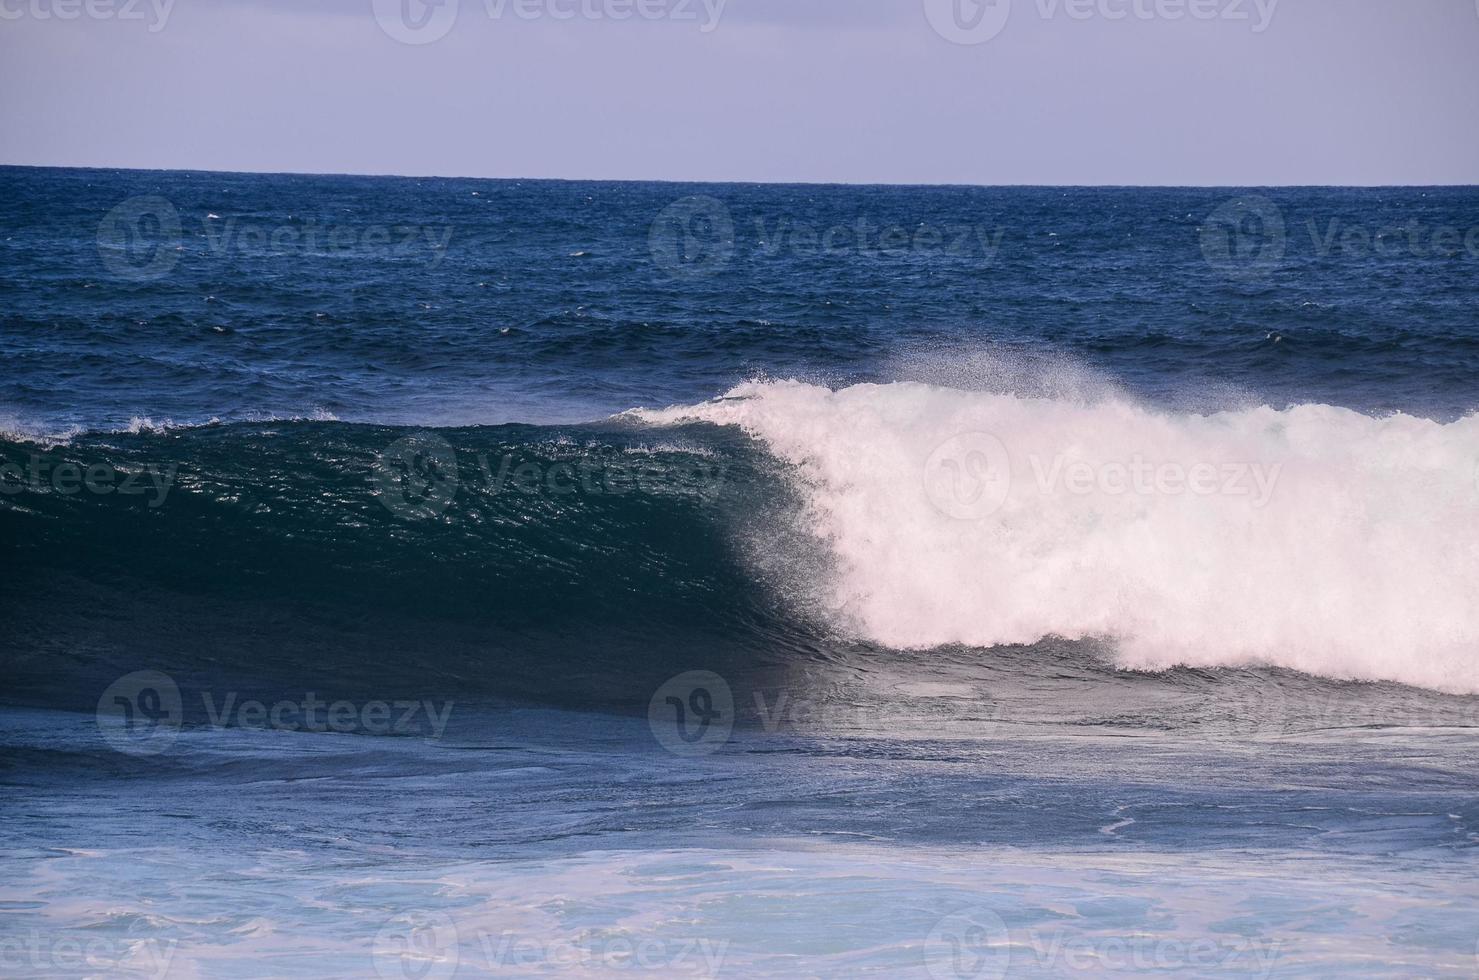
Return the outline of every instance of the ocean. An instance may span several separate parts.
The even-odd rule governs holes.
[[[1475,976],[1479,942],[1479,189],[922,187],[582,182],[6,168],[0,171],[0,520],[9,574],[0,597],[0,975],[21,977],[884,976]]]

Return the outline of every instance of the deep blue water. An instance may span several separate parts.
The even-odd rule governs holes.
[[[3,339],[7,370],[0,405],[23,421],[101,427],[153,415],[184,422],[329,412],[345,420],[408,422],[584,421],[636,406],[702,401],[757,373],[828,381],[892,380],[908,372],[896,360],[919,351],[997,348],[1076,357],[1150,397],[1185,402],[1207,386],[1228,386],[1273,405],[1315,401],[1377,411],[1461,414],[1473,408],[1479,361],[1474,319],[1479,272],[1479,189],[1465,188],[1267,190],[691,185],[244,175],[7,168],[0,172],[0,213],[4,214]],[[1284,228],[1267,225],[1267,200]]]
[[[0,536],[8,562],[0,653],[1,974],[444,976],[570,968],[587,973],[963,977],[1065,974],[1472,976],[1479,926],[1474,879],[1479,652],[1479,189],[1158,189],[675,185],[0,168]],[[1184,474],[1125,492],[1105,479],[1145,459]],[[1184,489],[1197,465],[1219,475],[1204,494]],[[95,940],[94,963],[67,960],[68,943]],[[1225,476],[1269,479],[1256,501]],[[1088,464],[1089,484],[1045,480]]]

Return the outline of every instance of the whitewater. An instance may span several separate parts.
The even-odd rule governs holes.
[[[1048,637],[1112,639],[1119,665],[1133,670],[1270,664],[1339,679],[1395,681],[1451,693],[1479,693],[1479,415],[1447,423],[1401,414],[1376,417],[1333,406],[1255,407],[1203,415],[1154,409],[1119,395],[1084,400],[961,390],[911,382],[855,385],[838,390],[798,381],[751,381],[708,403],[631,413],[651,425],[703,422],[740,428],[788,465],[804,497],[806,529],[830,556],[830,574],[817,590],[839,626],[898,649],[1026,644]]]

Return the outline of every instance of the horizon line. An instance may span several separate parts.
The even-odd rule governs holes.
[[[1479,183],[1342,184],[1294,183],[1257,184],[1101,183],[983,183],[955,182],[894,182],[827,180],[791,180],[503,176],[440,174],[361,173],[337,171],[254,170],[231,170],[185,167],[155,167],[0,163],[0,169],[107,171],[146,173],[209,174],[240,176],[339,177],[411,180],[477,180],[481,181],[706,185],[933,188],[1003,188],[1166,189],[1210,190],[1331,188],[1346,189],[1417,189],[1440,188],[1450,189],[1479,188]]]

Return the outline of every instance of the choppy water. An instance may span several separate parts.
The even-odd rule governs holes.
[[[5,886],[0,891],[0,970],[9,975],[535,975],[548,971],[722,975],[1472,975],[1476,964],[1474,730],[1479,721],[1479,190],[869,188],[571,183],[41,170],[0,169],[5,265],[0,278],[0,529],[11,561],[0,646]]]

